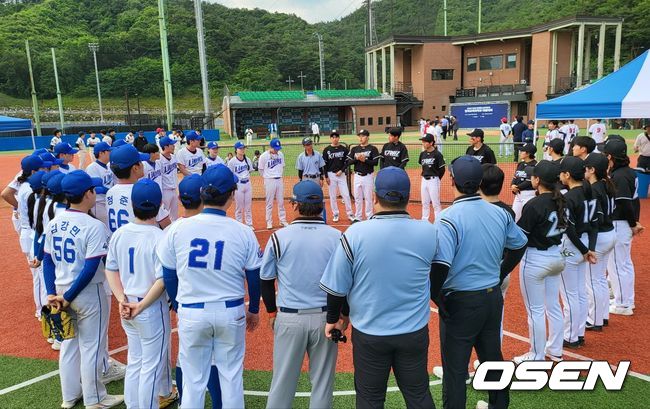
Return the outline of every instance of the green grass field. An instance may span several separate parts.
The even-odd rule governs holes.
[[[607,392],[599,383],[595,391],[585,392],[554,392],[547,390],[531,392],[511,392],[511,407],[518,409],[549,408],[562,409],[588,409],[593,408],[622,409],[630,409],[647,407],[648,391],[648,382],[628,376],[621,392]],[[0,396],[0,408],[11,409],[37,408],[41,409],[58,408],[60,403],[60,389],[58,375],[20,389]],[[5,388],[57,369],[57,362],[20,358],[0,357],[0,366],[2,370],[0,381],[0,388]],[[263,371],[244,371],[244,389],[250,392],[266,392],[270,389],[271,373]],[[354,391],[353,375],[348,373],[337,373],[334,391]],[[386,408],[403,408],[405,404],[400,393],[393,389],[387,393]],[[351,394],[334,397],[334,408],[354,408],[355,397]],[[246,408],[264,408],[266,404],[266,396],[252,396],[248,393],[246,400]],[[478,400],[487,400],[487,393],[475,391],[468,386],[468,401],[467,408],[473,408]],[[442,407],[442,389],[437,378],[431,377],[434,384],[431,389],[437,407]],[[298,387],[298,392],[308,392],[310,388],[307,374],[302,374]],[[109,393],[119,394],[123,393],[123,381],[109,383]],[[309,397],[297,397],[294,401],[294,408],[309,408]],[[388,386],[395,388],[396,384],[392,376]],[[211,408],[208,397],[206,407]],[[75,408],[84,408],[79,403]]]

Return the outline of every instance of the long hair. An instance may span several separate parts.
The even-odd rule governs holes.
[[[35,226],[35,231],[38,237],[44,232],[43,218],[47,201],[46,198],[50,196],[49,191],[45,188],[43,190],[43,194],[39,203],[37,211],[37,218]],[[53,208],[53,203],[51,203],[50,208]],[[51,219],[53,216],[49,218]]]
[[[560,191],[557,184],[544,181],[540,178],[538,183],[546,189],[551,191],[552,199],[555,203],[557,209],[558,221],[558,228],[562,229],[566,229],[568,226],[568,217],[566,207],[566,200],[564,196]]]
[[[21,175],[17,177],[17,182],[21,184],[27,181],[27,179],[31,176],[31,172],[29,172],[23,171],[23,173]]]
[[[38,194],[38,191],[33,191],[29,196],[27,201],[28,207],[28,212],[29,224],[31,228],[35,228],[34,211]]]

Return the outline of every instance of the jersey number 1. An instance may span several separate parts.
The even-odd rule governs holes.
[[[208,257],[210,247],[210,243],[207,239],[195,238],[190,243],[192,249],[189,254],[188,266],[198,268],[207,268],[208,265],[207,260],[201,260]],[[215,244],[216,253],[214,263],[214,270],[221,270],[223,252],[225,241],[217,241]]]

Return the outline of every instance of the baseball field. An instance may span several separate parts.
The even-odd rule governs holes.
[[[61,402],[57,357],[40,333],[40,323],[34,318],[31,275],[21,251],[11,221],[11,209],[4,201],[0,206],[0,234],[3,244],[0,256],[6,266],[0,270],[0,296],[3,301],[4,319],[0,321],[0,408],[58,408]],[[605,360],[614,365],[623,360],[631,360],[631,367],[621,391],[607,392],[599,381],[594,391],[576,392],[556,392],[545,389],[534,392],[511,392],[511,408],[650,408],[650,351],[647,341],[650,336],[650,258],[645,257],[648,247],[648,231],[634,239],[632,249],[636,273],[636,308],[633,316],[611,315],[608,327],[601,333],[588,332],[585,347],[565,351],[564,360]],[[247,333],[244,383],[247,407],[264,408],[271,381],[273,335],[262,307],[260,327],[254,332]],[[505,303],[503,352],[507,360],[528,350],[528,329],[525,310],[519,289],[519,272],[515,269]],[[338,408],[354,407],[354,386],[351,344],[339,344],[334,404]],[[126,362],[126,339],[116,314],[112,314],[109,332],[109,348],[113,358]],[[12,152],[0,156],[0,185],[5,186],[18,171],[23,153]],[[430,330],[429,366],[441,365],[437,312],[432,303]],[[404,135],[404,142],[409,144],[411,160],[412,191],[415,201],[419,196],[419,180],[417,168],[417,135]],[[264,201],[255,200],[253,204],[253,219],[260,245],[265,246],[271,232],[264,228]],[[300,408],[309,406],[309,375],[303,373],[293,406]],[[393,379],[390,380],[386,406],[390,408],[404,407],[404,402]],[[287,174],[296,175],[292,168],[300,146],[289,149],[289,145],[300,143],[298,139],[290,142],[285,150],[288,165]],[[441,380],[431,375],[430,384],[436,406],[442,407]],[[479,399],[487,400],[487,393],[475,391],[469,386],[468,391],[468,408],[473,408]],[[641,200],[641,225],[650,226],[650,200]],[[508,180],[514,169],[513,159],[503,157],[499,160]],[[109,393],[122,394],[123,382],[116,381],[108,385]],[[420,203],[412,203],[408,208],[413,217],[421,217]],[[448,181],[442,185],[443,202],[451,199]],[[372,135],[371,143],[381,146],[386,139],[384,135]],[[177,354],[178,339],[174,330],[172,335],[173,357]],[[625,131],[620,133],[630,141],[639,132]],[[341,139],[348,143],[356,143],[356,136],[346,136]],[[449,163],[457,154],[450,149],[445,156]],[[293,178],[285,180],[285,195],[290,190]],[[459,134],[458,152],[467,138]],[[490,144],[497,139],[494,133],[485,140]],[[343,231],[349,223],[345,221],[336,226]],[[504,193],[503,200],[511,203],[512,196]],[[223,146],[232,146],[233,141],[224,141]],[[295,217],[287,206],[289,220]],[[326,135],[320,142],[330,142]],[[254,182],[254,188],[260,189],[261,185]],[[305,361],[303,370],[308,369]]]

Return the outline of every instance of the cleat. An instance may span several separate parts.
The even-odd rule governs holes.
[[[609,325],[609,319],[604,319],[603,322],[603,326],[605,327]]]
[[[602,332],[603,330],[602,324],[601,326],[597,326],[587,322],[585,326],[585,330],[588,331]]]
[[[84,407],[87,409],[107,409],[112,408],[121,404],[124,400],[124,395],[106,395],[106,397],[100,402],[96,404]]]
[[[266,227],[268,230],[274,229],[273,228],[272,224],[267,224]]]
[[[576,349],[580,347],[581,346],[580,341],[571,342],[564,340],[563,345],[564,348]]]
[[[80,396],[72,400],[64,401],[61,404],[61,408],[64,409],[72,409],[82,398],[82,396]]]
[[[162,409],[166,408],[179,399],[179,395],[178,391],[176,387],[173,387],[171,392],[170,393],[170,394],[165,397],[161,396],[159,398],[159,408]]]
[[[51,345],[51,349],[57,351],[59,351],[61,348],[61,342],[55,339]]]
[[[613,305],[612,305],[609,310],[610,314],[629,316],[633,315],[633,311],[632,308],[628,307],[617,307]]]
[[[559,362],[563,361],[563,357],[561,356],[557,356],[549,354],[546,354],[546,355],[551,361],[555,362]]]
[[[126,369],[126,365],[112,359],[109,359],[109,367],[107,371],[103,374],[101,379],[102,383],[107,384],[114,381],[122,379],[125,377]]]
[[[332,219],[333,222],[338,222],[339,220],[339,215],[334,215]]]
[[[284,228],[285,227],[289,226],[289,223],[285,221],[282,221],[281,224]]]
[[[489,409],[489,403],[485,401],[481,400],[479,400],[476,405],[476,409]]]
[[[530,361],[534,360],[534,354],[530,352],[528,352],[524,354],[519,356],[514,357],[512,360],[516,365],[521,364],[521,363],[526,361]]]

